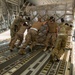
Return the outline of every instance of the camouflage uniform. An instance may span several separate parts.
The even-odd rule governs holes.
[[[48,32],[47,37],[45,42],[46,48],[45,47],[44,52],[47,48],[50,43],[51,48],[52,47],[56,46],[55,45],[56,40],[57,36],[57,30],[58,26],[57,26],[56,22],[50,22],[49,20],[48,25]]]
[[[63,54],[65,50],[64,50],[66,45],[66,41],[68,36],[67,34],[67,30],[68,26],[67,26],[63,23],[60,27],[60,28],[57,39],[55,47],[52,52],[52,56],[54,57],[55,56],[58,58],[56,59],[60,59],[61,55]]]
[[[15,44],[17,40],[20,40],[18,44],[17,43],[17,47],[20,46],[23,40],[24,33],[27,27],[27,26],[22,25],[20,28],[20,29],[15,35],[15,36],[10,45],[10,48],[9,48],[11,51],[14,47],[14,43]]]
[[[30,47],[32,51],[32,47],[35,46],[37,40],[38,32],[38,31],[40,28],[45,22],[41,22],[37,21],[39,22],[35,22],[29,30],[29,31],[26,36],[25,41],[25,42],[19,51],[20,54],[24,54],[25,50],[24,50],[31,41],[31,46]]]
[[[10,27],[10,30],[11,40],[9,44],[10,45],[12,41],[13,40],[16,33],[20,28],[21,25],[20,24],[21,22],[25,22],[25,20],[19,17],[17,17],[14,21]]]

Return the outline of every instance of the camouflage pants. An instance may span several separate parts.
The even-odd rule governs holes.
[[[10,47],[11,43],[13,40],[16,33],[12,27],[10,30],[10,32],[11,40],[9,44]]]
[[[22,35],[18,34],[16,34],[14,38],[12,40],[10,44],[10,49],[13,49],[15,44],[18,39],[19,41],[17,45],[17,47],[20,46],[23,40],[23,33]]]
[[[59,35],[57,39],[55,47],[52,52],[52,53],[53,56],[57,56],[58,60],[64,52],[65,50],[64,49],[66,45],[67,35]]]
[[[46,47],[48,47],[49,43],[51,47],[54,46],[55,46],[56,38],[57,38],[57,34],[55,33],[48,33],[45,43]]]
[[[25,42],[22,47],[21,49],[25,49],[30,42],[31,44],[30,48],[32,49],[33,46],[35,46],[37,39],[37,31],[36,31],[32,29],[31,28],[26,36],[25,41]]]

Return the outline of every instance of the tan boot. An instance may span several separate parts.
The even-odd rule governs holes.
[[[32,52],[32,48],[34,47],[30,46],[29,50],[31,51],[29,52]]]
[[[50,60],[51,61],[49,62],[54,63],[54,57],[51,53]]]
[[[9,50],[12,52],[15,46],[15,45],[11,46],[10,45]]]
[[[18,53],[21,55],[22,55],[26,54],[25,49],[20,49]]]

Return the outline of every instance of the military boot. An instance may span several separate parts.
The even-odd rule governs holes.
[[[33,46],[30,46],[29,49],[30,52],[32,52]]]
[[[26,54],[25,49],[20,49],[18,53],[21,55],[22,55]]]
[[[60,58],[55,57],[57,58],[53,61],[58,62],[60,61]]]
[[[9,48],[10,51],[12,52],[15,46],[16,45],[11,45]]]
[[[59,58],[56,54],[55,57],[55,62],[59,62],[60,60],[60,56]]]
[[[54,57],[51,53],[50,60],[51,61],[49,62],[54,63]]]

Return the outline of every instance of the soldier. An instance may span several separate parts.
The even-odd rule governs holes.
[[[27,24],[22,22],[21,25],[21,26],[18,32],[16,32],[15,36],[10,45],[10,49],[9,47],[10,51],[13,51],[14,45],[18,39],[19,40],[20,40],[16,47],[20,46],[23,40],[24,33],[26,29],[28,26]]]
[[[19,23],[23,22],[24,24],[25,21],[22,17],[22,15],[18,16],[20,17],[16,17],[16,18],[10,27],[10,32],[11,40],[9,44],[10,45],[12,40],[13,40],[16,33],[20,28],[21,24]]]
[[[61,23],[60,28],[57,39],[55,47],[53,50],[50,58],[52,59],[49,59],[53,62],[54,57],[56,56],[57,60],[58,61],[59,61],[62,54],[64,53],[66,44],[67,36],[68,36],[67,33],[68,28],[67,30],[68,27],[66,22],[65,24],[63,19],[63,22],[61,18],[62,24]]]
[[[19,51],[19,54],[25,54],[25,49],[27,45],[31,42],[31,44],[30,48],[32,51],[32,47],[35,46],[35,41],[36,43],[37,39],[38,32],[42,25],[43,25],[47,22],[41,22],[41,21],[40,17],[37,22],[35,22],[29,30],[29,31],[26,36],[25,42]]]
[[[51,16],[48,22],[48,32],[47,37],[45,42],[45,46],[46,46],[44,50],[45,52],[47,49],[50,42],[50,46],[53,47],[54,47],[57,35],[57,31],[58,27],[55,21],[55,18],[52,16]]]

